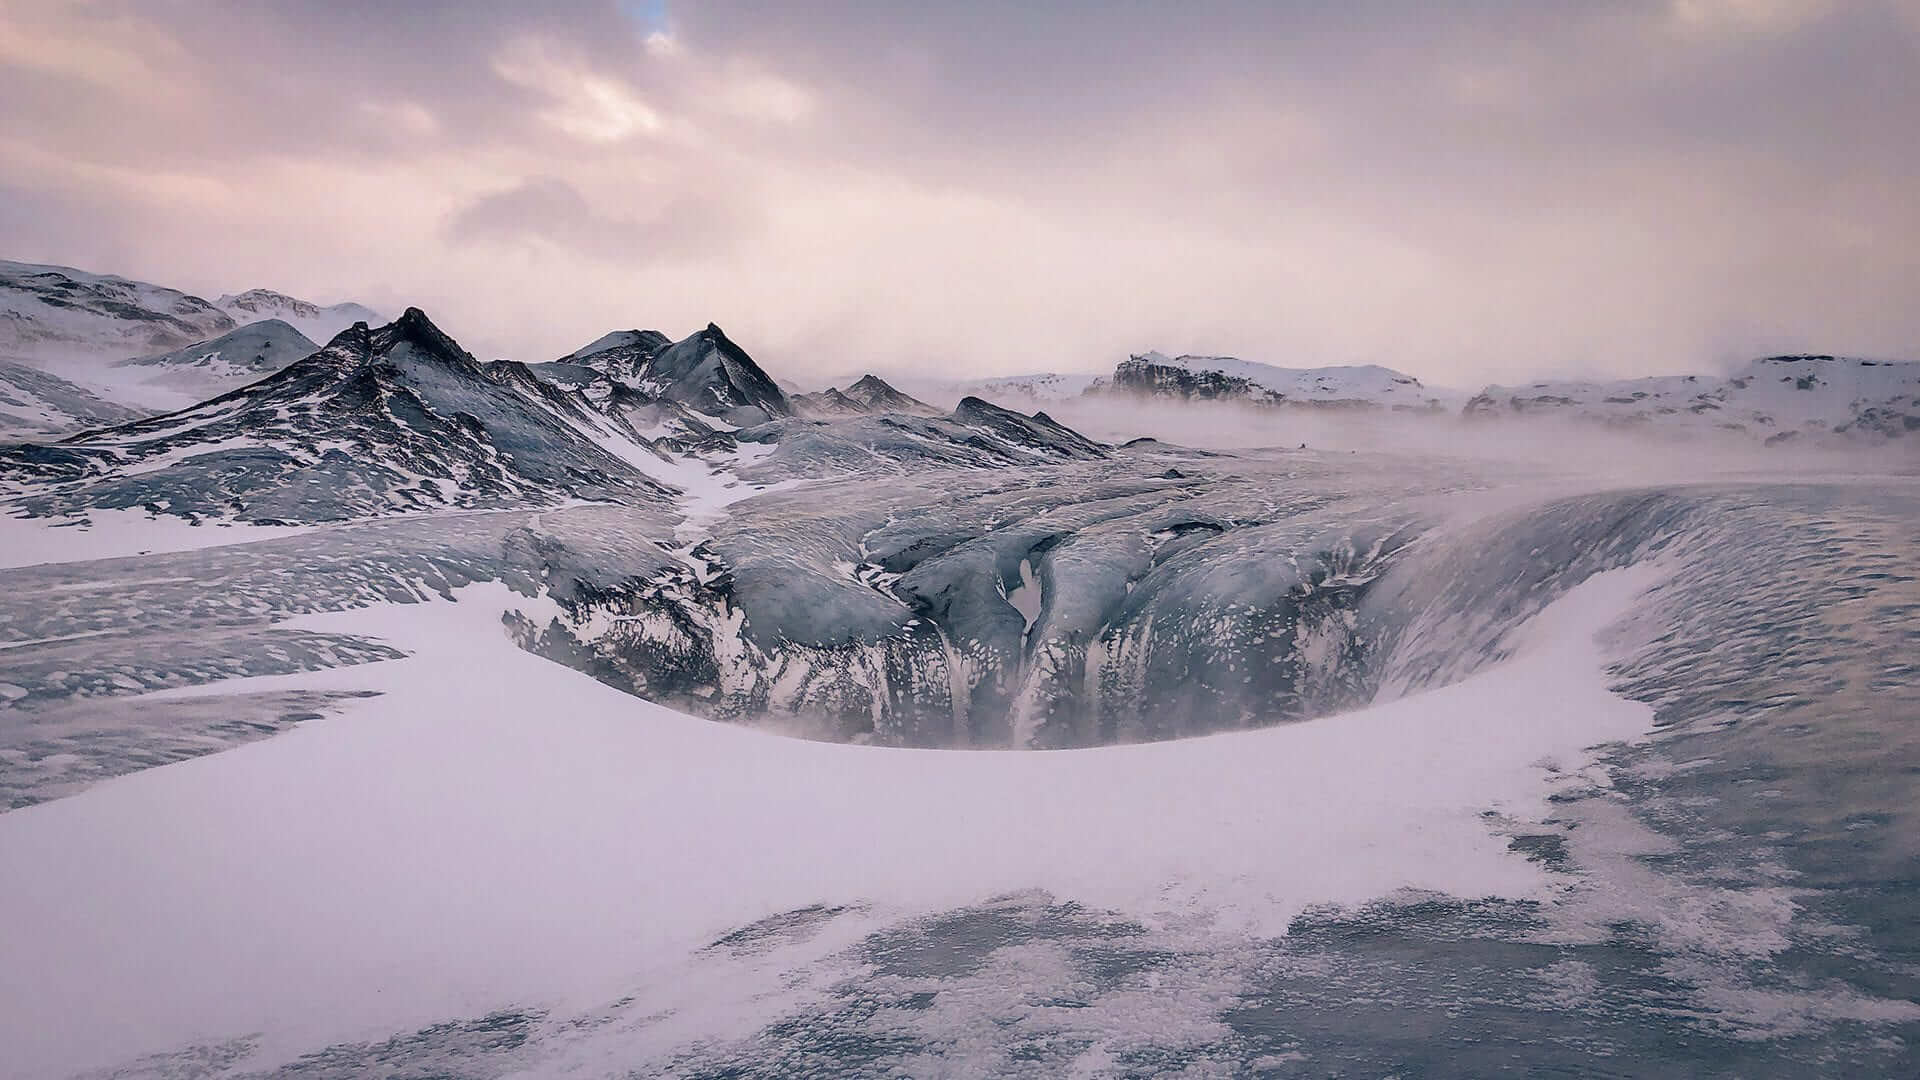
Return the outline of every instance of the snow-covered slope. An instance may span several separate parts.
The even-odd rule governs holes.
[[[1758,358],[1734,376],[1662,376],[1630,380],[1541,382],[1522,387],[1490,386],[1466,405],[1466,415],[1473,418],[1558,417],[1623,429],[1644,429],[1694,435],[1732,431],[1776,445],[1796,441],[1877,442],[1920,434],[1920,363],[1809,355]]]
[[[273,319],[287,324],[314,341],[328,341],[358,321],[376,325],[387,322],[384,316],[363,305],[349,302],[323,306],[268,289],[253,289],[242,293],[222,295],[213,304],[243,324]]]
[[[619,433],[577,396],[554,389],[512,364],[483,367],[414,308],[379,330],[356,323],[321,350],[258,382],[182,411],[48,445],[27,445],[0,451],[0,483],[32,514],[74,514],[97,508],[141,507],[191,518],[222,518],[265,523],[329,521],[419,508],[547,505],[572,500],[662,502],[663,490],[635,464],[634,457],[650,452]]]
[[[254,290],[209,301],[177,289],[68,267],[0,261],[0,358],[25,360],[79,386],[81,392],[129,410],[123,416],[182,407],[263,375],[311,351],[357,321],[377,325],[385,320],[363,306],[349,303],[325,307],[267,290]],[[38,430],[55,431],[101,422],[105,416],[77,416],[79,424],[61,422],[48,413]],[[137,366],[116,371],[116,365],[137,358]],[[277,320],[271,329],[257,325]],[[242,324],[256,327],[250,336]]]
[[[250,323],[222,336],[167,353],[121,361],[115,364],[138,382],[122,385],[125,397],[144,391],[154,392],[156,404],[178,408],[213,397],[271,374],[317,351],[319,346],[293,326],[277,318]]]
[[[1377,365],[1287,368],[1222,356],[1169,356],[1156,352],[1135,355],[1117,366],[1111,381],[1101,385],[1108,392],[1184,400],[1228,400],[1260,405],[1419,411],[1451,411],[1460,407],[1466,395],[1426,386],[1410,375]]]
[[[235,328],[237,322],[224,311],[196,296],[162,286],[60,266],[29,264],[0,260],[0,356],[36,358],[104,357],[115,360],[174,349],[221,335]]]
[[[104,399],[87,389],[51,373],[28,365],[0,359],[0,439],[27,438],[122,423],[137,418],[141,413]]]
[[[545,620],[545,605],[491,584],[465,589],[458,603],[405,603],[303,620],[300,631],[383,637],[409,658],[328,672],[247,680],[214,691],[369,691],[345,715],[239,749],[153,770],[0,820],[0,953],[33,978],[1,980],[0,1038],[21,1075],[54,1076],[133,1063],[125,1075],[277,1074],[356,1075],[843,1075],[868,1043],[889,1053],[919,1009],[860,1007],[887,1036],[830,1034],[857,1047],[789,1072],[768,1056],[744,1068],[688,1069],[687,1057],[775,1022],[818,992],[792,978],[793,969],[912,919],[1030,890],[1144,923],[1065,942],[1082,950],[1113,937],[1177,973],[1178,917],[1204,916],[1215,941],[1282,936],[1293,919],[1317,905],[1356,905],[1403,888],[1549,902],[1561,887],[1481,816],[1493,804],[1509,818],[1547,818],[1554,772],[1584,766],[1589,743],[1637,737],[1651,726],[1651,709],[1608,694],[1594,634],[1628,608],[1646,579],[1627,573],[1589,583],[1540,617],[1516,660],[1460,686],[1353,715],[1210,740],[1063,754],[943,754],[834,746],[706,723],[627,696],[515,649],[500,635],[502,609]],[[1186,982],[1123,994],[1076,976],[1098,1009],[1050,1007],[1079,1021],[1053,1075],[1071,1075],[1082,1047],[1099,1062],[1140,1043],[1163,1008],[1193,1008]],[[461,1018],[530,1004],[557,1012],[531,1046],[510,1011],[487,1017],[490,1056],[460,1060]],[[914,937],[894,948],[968,974],[994,946]],[[1031,1040],[1036,983],[1010,1006],[999,1041]],[[998,1044],[970,1045],[968,1076],[1003,1072]],[[383,1040],[430,1024],[442,1025],[444,1048]],[[1075,979],[1036,920],[1031,951]],[[876,962],[861,981],[902,979]]]

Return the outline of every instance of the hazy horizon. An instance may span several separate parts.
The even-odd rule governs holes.
[[[419,305],[478,355],[550,360],[615,327],[656,327],[677,337],[715,321],[780,378],[803,383],[858,370],[968,378],[1042,371],[1103,372],[1130,352],[1221,354],[1290,367],[1378,363],[1451,388],[1563,376],[1717,372],[1751,356],[1793,351],[1920,359],[1920,214],[1910,183],[1920,166],[1920,8],[1894,0],[1688,0],[1528,5],[1203,5],[1179,11],[990,4],[930,12],[854,3],[800,11],[756,3],[578,3],[535,14],[507,5],[246,5],[95,2],[53,6],[0,0],[0,92],[21,105],[0,118],[0,257],[74,266],[214,295],[264,286],[323,303],[354,300],[389,313]]]

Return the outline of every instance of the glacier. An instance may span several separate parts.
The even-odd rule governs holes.
[[[1481,1075],[1528,1066],[1647,1075],[1900,1074],[1920,1043],[1912,934],[1917,743],[1908,737],[1920,603],[1920,485],[1897,423],[1866,449],[1795,444],[1690,453],[1584,422],[1521,441],[1508,423],[1435,440],[1432,409],[1290,409],[1098,390],[1022,412],[978,395],[932,405],[877,376],[840,380],[832,396],[790,394],[723,331],[615,331],[550,363],[482,362],[412,308],[384,326],[357,319],[310,353],[183,409],[0,445],[0,1038],[7,1072],[29,1076],[672,1075]]]

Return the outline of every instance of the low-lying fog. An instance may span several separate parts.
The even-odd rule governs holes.
[[[1186,446],[1225,450],[1281,448],[1438,456],[1575,471],[1611,480],[1652,482],[1760,475],[1844,477],[1862,474],[1920,476],[1920,444],[1894,442],[1871,448],[1842,448],[1801,444],[1768,448],[1750,435],[1730,431],[1719,437],[1607,426],[1560,417],[1471,419],[1456,415],[1354,410],[1277,409],[1222,402],[1159,402],[1088,396],[1039,405],[1049,416],[1095,439],[1118,443],[1144,437]]]

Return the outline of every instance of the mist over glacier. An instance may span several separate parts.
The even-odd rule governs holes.
[[[1640,0],[1595,4],[767,4],[731,0],[206,4],[0,0],[0,1080],[1033,1078],[1599,1076],[1739,1080],[1920,1076],[1920,202],[1920,8],[1910,0]]]
[[[1,850],[18,877],[5,905],[10,1045],[26,1074],[359,1072],[391,1061],[456,1073],[829,1073],[1201,1070],[1421,1060],[1434,1072],[1478,1072],[1486,1059],[1391,1036],[1437,993],[1402,956],[1446,955],[1449,1008],[1490,1047],[1528,1034],[1576,1060],[1597,1042],[1645,1067],[1668,1060],[1643,1020],[1651,985],[1668,1020],[1753,1075],[1835,1059],[1889,1068],[1920,1011],[1886,987],[1899,953],[1855,944],[1898,915],[1910,809],[1886,796],[1906,752],[1871,751],[1910,632],[1912,478],[1838,481],[1824,463],[1759,480],[1757,450],[1658,481],[1628,453],[1590,470],[1510,444],[1440,458],[1402,450],[1224,449],[1247,438],[1201,410],[1214,450],[1156,441],[1038,465],[896,461],[865,476],[796,477],[816,451],[687,458],[679,476],[711,477],[659,506],[570,503],[305,525],[179,524],[179,546],[141,525],[143,511],[91,511],[87,526],[14,518],[10,537],[53,536],[9,575],[9,711]],[[1790,804],[1799,823],[1755,848],[1749,823]],[[1073,624],[1102,640],[1094,678],[1074,663]],[[1888,885],[1838,895],[1806,882],[1864,875]],[[1821,863],[1838,836],[1855,856]]]

